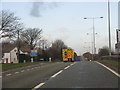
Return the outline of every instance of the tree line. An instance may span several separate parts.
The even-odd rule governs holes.
[[[104,58],[105,57],[109,58],[109,48],[106,46],[101,47],[103,48],[99,48],[98,53],[99,54],[92,54],[89,52],[84,53],[83,56],[89,60],[93,60],[94,57],[94,60],[98,60]],[[115,52],[113,51],[112,50],[111,55],[115,55]]]
[[[46,60],[50,57],[54,59],[55,60],[61,60],[62,58],[62,49],[67,49],[68,47],[62,40],[58,39],[52,42],[52,43],[47,40],[42,39],[42,36],[43,30],[39,28],[25,28],[23,23],[21,23],[21,19],[14,15],[16,14],[12,12],[10,12],[7,10],[2,10],[0,16],[0,24],[1,22],[0,31],[0,39],[4,40],[2,42],[2,46],[3,48],[5,44],[6,46],[6,42],[8,46],[12,44],[12,45],[19,46],[19,48],[21,48],[27,46],[25,49],[28,49],[29,47],[29,54],[30,52],[30,51],[36,48],[37,48],[38,54],[39,52],[39,57],[42,58],[47,58]]]

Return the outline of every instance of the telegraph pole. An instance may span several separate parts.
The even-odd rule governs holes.
[[[110,5],[109,0],[108,1],[108,25],[109,37],[109,56],[111,56],[111,38],[110,25]]]
[[[19,63],[19,59],[20,55],[19,56],[20,52],[20,48],[19,37],[19,29],[18,31],[18,37],[17,44],[17,48],[18,52],[17,50],[17,57]]]

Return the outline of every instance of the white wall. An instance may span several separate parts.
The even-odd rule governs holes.
[[[18,50],[16,49],[18,48],[14,48],[14,49],[9,52],[11,53],[4,53],[4,63],[6,63],[6,58],[8,58],[8,63],[12,63],[11,62],[15,63],[19,63],[17,59],[17,54],[16,54]],[[20,49],[20,53],[23,54],[23,53]]]
[[[17,48],[14,48],[11,52],[10,50],[11,56],[11,62],[16,63],[18,63],[17,57],[16,52],[17,54]]]
[[[10,58],[10,53],[4,53],[4,63],[6,63],[6,59],[8,58],[8,63],[11,63]]]

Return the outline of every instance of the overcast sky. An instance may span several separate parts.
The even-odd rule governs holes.
[[[66,45],[67,45],[75,50],[75,53],[76,51],[78,55],[82,54],[85,52],[90,50],[90,53],[92,48],[92,46],[91,41],[92,43],[92,25],[93,27],[92,19],[88,19],[86,20],[82,18],[87,17],[105,17],[101,19],[95,19],[95,32],[97,33],[96,36],[96,47],[98,52],[98,49],[103,47],[104,46],[109,46],[108,39],[107,12],[107,2],[51,2],[53,3],[47,2],[22,2],[2,2],[2,9],[7,10],[8,10],[11,12],[15,12],[15,15],[21,18],[21,22],[23,22],[26,28],[32,27],[31,28],[37,27],[43,29],[43,34],[42,34],[45,39],[47,39],[52,42],[53,41],[57,39],[60,39],[64,41]],[[116,42],[116,30],[118,27],[118,3],[116,2],[110,2],[111,14],[111,31],[112,47],[114,51],[114,46]],[[89,33],[88,35],[86,34]]]

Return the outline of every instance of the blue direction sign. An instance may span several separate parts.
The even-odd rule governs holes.
[[[30,56],[38,56],[38,53],[36,52],[32,52],[31,51]]]

